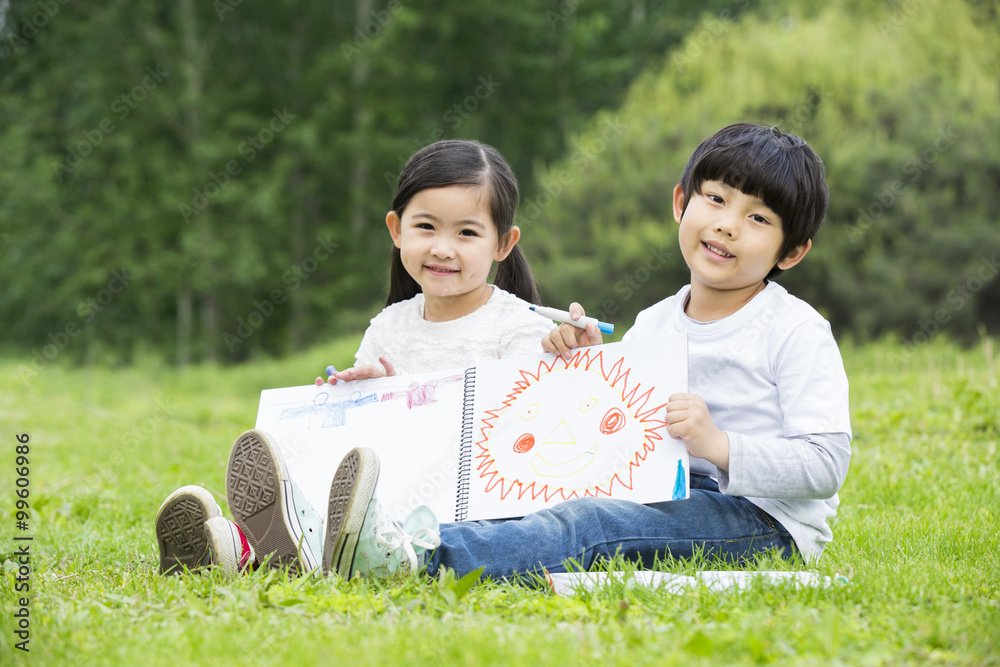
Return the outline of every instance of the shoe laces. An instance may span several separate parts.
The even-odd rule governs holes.
[[[423,527],[419,528],[411,534],[405,532],[402,526],[398,522],[387,517],[382,511],[381,507],[377,505],[375,509],[376,515],[376,522],[375,539],[376,543],[387,550],[385,557],[389,558],[401,549],[409,564],[411,572],[415,571],[419,566],[415,548],[432,549],[440,545],[440,537],[437,531]]]

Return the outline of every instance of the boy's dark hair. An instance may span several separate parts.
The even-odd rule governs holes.
[[[500,246],[504,246],[510,232],[519,201],[518,183],[511,167],[495,148],[472,140],[444,140],[428,145],[413,155],[400,173],[392,209],[400,218],[411,199],[422,190],[458,185],[481,186],[488,199],[489,210],[496,229]],[[512,251],[497,267],[495,278],[496,286],[531,303],[539,303],[539,298],[535,282],[527,260],[516,244]],[[392,251],[389,294],[386,306],[414,297],[422,291],[419,285],[407,272],[402,263],[399,249],[394,247]]]
[[[681,180],[685,211],[693,193],[701,194],[701,186],[707,180],[720,181],[749,195],[757,197],[781,217],[784,237],[778,256],[778,261],[816,235],[823,223],[830,195],[824,178],[825,170],[821,159],[801,137],[781,132],[778,128],[749,123],[736,123],[723,128],[701,143],[690,157]],[[766,277],[770,279],[783,271],[775,266]]]

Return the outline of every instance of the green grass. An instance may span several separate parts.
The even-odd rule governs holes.
[[[681,597],[622,583],[568,598],[499,582],[466,588],[454,579],[393,581],[383,584],[286,577],[264,571],[230,581],[217,575],[160,577],[152,519],[164,496],[181,484],[201,484],[224,502],[224,465],[236,435],[253,425],[260,388],[305,383],[329,363],[347,363],[358,341],[349,339],[284,361],[265,360],[235,368],[201,366],[180,372],[149,362],[125,369],[49,368],[25,384],[18,373],[24,360],[0,360],[0,439],[4,440],[0,469],[0,597],[2,601],[0,664],[291,664],[647,664],[722,665],[745,664],[1000,664],[1000,498],[998,358],[988,338],[976,349],[962,350],[936,339],[906,359],[892,343],[843,347],[852,387],[854,454],[834,525],[835,539],[816,569],[820,574],[851,573],[850,584],[803,589],[759,584],[739,593],[696,589]],[[15,535],[31,534],[30,655],[14,650],[16,598]],[[30,433],[30,531],[15,530],[15,435]],[[682,572],[721,565],[710,563],[667,563],[665,569]],[[767,560],[758,569],[786,569],[788,565]]]

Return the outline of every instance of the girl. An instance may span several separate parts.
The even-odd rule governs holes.
[[[527,308],[539,300],[531,271],[517,244],[521,231],[513,223],[519,197],[517,181],[506,160],[492,147],[465,139],[434,142],[412,156],[402,171],[386,224],[393,242],[388,305],[371,321],[358,350],[355,367],[330,375],[329,383],[473,365],[482,361],[543,352],[541,342],[555,324]],[[268,434],[253,430],[240,435],[233,447],[227,469],[227,498],[236,523],[224,518],[209,492],[199,487],[183,487],[164,500],[155,522],[163,572],[214,565],[231,574],[246,568],[254,559],[272,555],[270,564],[308,571],[322,564],[328,570],[330,557],[312,536],[326,533],[322,519],[296,499],[295,485],[288,477],[277,445]],[[488,281],[496,261],[495,285]]]
[[[385,219],[393,244],[390,272],[390,290],[385,309],[373,319],[356,354],[356,367],[330,375],[329,383],[469,365],[482,361],[542,352],[540,340],[554,327],[551,321],[529,310],[528,305],[539,301],[534,281],[526,260],[517,244],[521,231],[513,223],[519,195],[517,181],[507,161],[492,147],[468,140],[450,140],[433,143],[413,155],[401,172],[391,210]],[[488,280],[494,262],[498,262],[494,286]]]

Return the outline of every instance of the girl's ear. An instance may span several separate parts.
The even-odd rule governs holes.
[[[385,221],[394,244],[396,248],[401,248],[401,219],[395,211],[389,211],[386,216],[386,220]]]
[[[783,271],[791,268],[802,261],[810,249],[812,244],[811,239],[807,239],[804,244],[793,249],[789,253],[785,258],[777,263],[777,267]]]
[[[682,214],[684,209],[684,201],[685,203],[683,188],[679,182],[674,188],[673,193],[673,214],[675,221],[679,224],[681,221]]]
[[[510,254],[520,237],[520,231],[518,226],[511,226],[507,235],[506,242],[502,247],[498,246],[497,252],[495,256],[495,261],[503,261]]]

